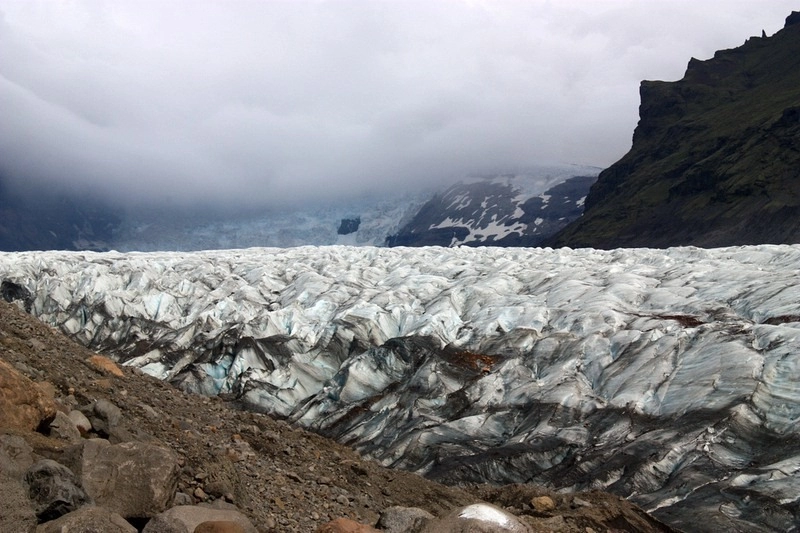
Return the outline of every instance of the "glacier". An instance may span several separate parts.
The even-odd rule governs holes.
[[[279,416],[352,446],[385,465],[414,470],[446,483],[535,483],[559,490],[606,490],[628,498],[668,524],[685,531],[797,531],[800,488],[800,246],[764,245],[713,249],[687,247],[666,249],[382,248],[338,246],[150,253],[30,252],[0,254],[0,281],[29,312],[89,347],[189,391],[220,396],[245,407]]]

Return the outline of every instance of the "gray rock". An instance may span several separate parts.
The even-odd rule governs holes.
[[[246,533],[243,527],[235,522],[227,521],[208,521],[200,524],[195,528],[194,533]]]
[[[92,430],[92,425],[88,418],[80,411],[76,410],[72,410],[68,415],[70,419],[82,435],[84,435]]]
[[[44,459],[33,464],[26,472],[24,478],[28,488],[28,494],[34,505],[34,511],[40,521],[52,520],[71,512],[90,502],[90,498],[80,485],[76,476],[69,468],[52,460]]]
[[[50,435],[71,442],[78,442],[81,438],[80,432],[70,417],[66,414],[60,411],[57,411],[54,419],[50,424]]]
[[[11,435],[0,435],[0,472],[7,476],[17,479],[21,479],[27,469],[33,464],[32,449],[25,441],[22,437]]]
[[[38,522],[32,503],[28,497],[27,486],[19,479],[14,479],[5,476],[0,473],[0,495],[2,495],[2,501],[0,504],[0,531],[21,532],[32,531],[36,526]]]
[[[377,527],[382,530],[388,533],[415,533],[421,530],[424,525],[430,520],[435,518],[432,514],[422,509],[397,506],[393,506],[386,509],[381,512]]]
[[[238,510],[232,509],[217,509],[199,505],[197,506],[176,506],[156,516],[148,522],[141,533],[193,533],[198,525],[205,522],[232,522],[241,526],[245,533],[257,533],[256,529],[248,518]]]
[[[191,495],[184,492],[176,492],[173,503],[175,505],[193,505],[194,501]]]
[[[232,503],[219,499],[208,502],[199,503],[198,506],[212,509],[223,510],[227,510],[238,511],[238,507]]]
[[[102,399],[97,401],[93,405],[92,412],[89,418],[95,431],[101,434],[109,435],[118,424],[122,416],[121,410],[111,402]]]
[[[149,443],[137,442],[127,442],[114,445],[103,439],[90,439],[84,443],[81,461],[81,479],[86,492],[94,499],[97,505],[105,507],[127,518],[141,518],[153,516],[168,508],[176,492],[179,472],[177,455],[170,449]]]
[[[422,533],[531,533],[531,529],[517,517],[496,506],[484,503],[479,503],[456,509],[443,518],[429,521],[422,530]]]
[[[137,533],[137,529],[119,515],[101,507],[86,506],[63,516],[55,520],[42,524],[36,529],[36,533]]]

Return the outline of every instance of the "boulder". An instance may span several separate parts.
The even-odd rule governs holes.
[[[194,533],[245,533],[245,529],[238,523],[229,521],[207,521],[200,524],[195,528]]]
[[[28,487],[28,495],[34,506],[35,513],[41,522],[49,521],[76,510],[90,502],[90,498],[80,485],[76,475],[67,467],[49,459],[44,459],[33,464],[25,473],[24,480]]]
[[[4,360],[0,359],[0,428],[7,428],[32,431],[48,423],[56,416],[56,408],[52,399],[48,398],[39,386],[19,372]]]
[[[379,533],[378,531],[370,526],[356,522],[347,518],[337,518],[337,519],[322,525],[317,529],[317,533]]]
[[[107,357],[100,355],[93,355],[87,359],[87,363],[96,369],[108,374],[119,377],[123,377],[125,375],[116,363]]]
[[[142,533],[193,533],[201,524],[209,522],[228,522],[236,524],[241,527],[243,533],[257,533],[256,529],[248,518],[238,510],[229,508],[219,509],[198,505],[192,506],[176,506],[152,518],[143,529]]]
[[[84,442],[81,458],[81,480],[86,491],[98,505],[108,508],[126,518],[138,518],[151,517],[165,510],[171,502],[176,491],[179,472],[177,455],[170,449],[150,443],[136,442],[127,442],[113,445],[102,439],[90,439]]]
[[[36,529],[36,533],[138,533],[136,528],[119,515],[103,508],[86,506],[67,514],[55,520],[42,524]]]
[[[71,442],[79,442],[81,438],[81,433],[72,420],[68,415],[60,411],[57,411],[54,420],[49,424],[50,432],[50,436],[62,439]]]
[[[100,434],[110,435],[113,429],[118,425],[122,415],[121,410],[114,404],[104,399],[100,399],[93,404],[89,416],[93,429]]]
[[[23,532],[32,531],[36,526],[38,522],[34,509],[28,495],[27,487],[21,480],[8,477],[0,473],[0,495],[2,495],[2,502],[0,506],[0,531],[17,532]]]
[[[26,312],[30,312],[31,305],[33,301],[33,297],[28,289],[21,285],[8,280],[3,280],[0,284],[0,295],[5,301],[10,303],[17,301],[21,302]]]
[[[441,519],[429,521],[421,531],[424,533],[531,533],[531,529],[517,517],[496,506],[484,503],[479,503],[456,509]]]
[[[546,513],[552,511],[556,508],[556,504],[551,497],[544,495],[542,496],[536,496],[531,499],[531,505],[536,512],[542,513]]]
[[[80,411],[76,410],[71,410],[68,416],[75,426],[79,431],[81,435],[85,435],[92,430],[92,425],[88,418]]]
[[[24,474],[33,463],[32,454],[33,450],[22,437],[13,435],[0,435],[0,471],[3,475],[17,479],[21,479]]]
[[[419,531],[430,520],[436,518],[424,509],[397,506],[393,506],[382,511],[377,526],[381,530],[388,533],[409,533]]]

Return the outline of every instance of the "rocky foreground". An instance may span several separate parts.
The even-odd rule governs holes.
[[[231,409],[221,399],[189,395],[131,368],[122,369],[68,339],[11,305],[0,301],[0,502],[0,531],[206,532],[271,531],[323,532],[348,531],[518,531],[541,532],[671,531],[622,498],[599,492],[563,494],[528,485],[447,487],[406,472],[390,470],[360,459],[353,450],[264,415]]]

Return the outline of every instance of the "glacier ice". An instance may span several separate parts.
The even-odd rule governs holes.
[[[800,383],[800,246],[764,246],[705,249],[694,248],[610,250],[570,249],[300,247],[180,253],[91,253],[37,252],[0,254],[0,278],[30,291],[30,312],[86,345],[190,391],[220,395],[253,409],[269,412],[348,443],[384,464],[412,469],[447,482],[535,482],[560,490],[603,489],[628,497],[670,524],[684,530],[792,530],[798,521]]]

